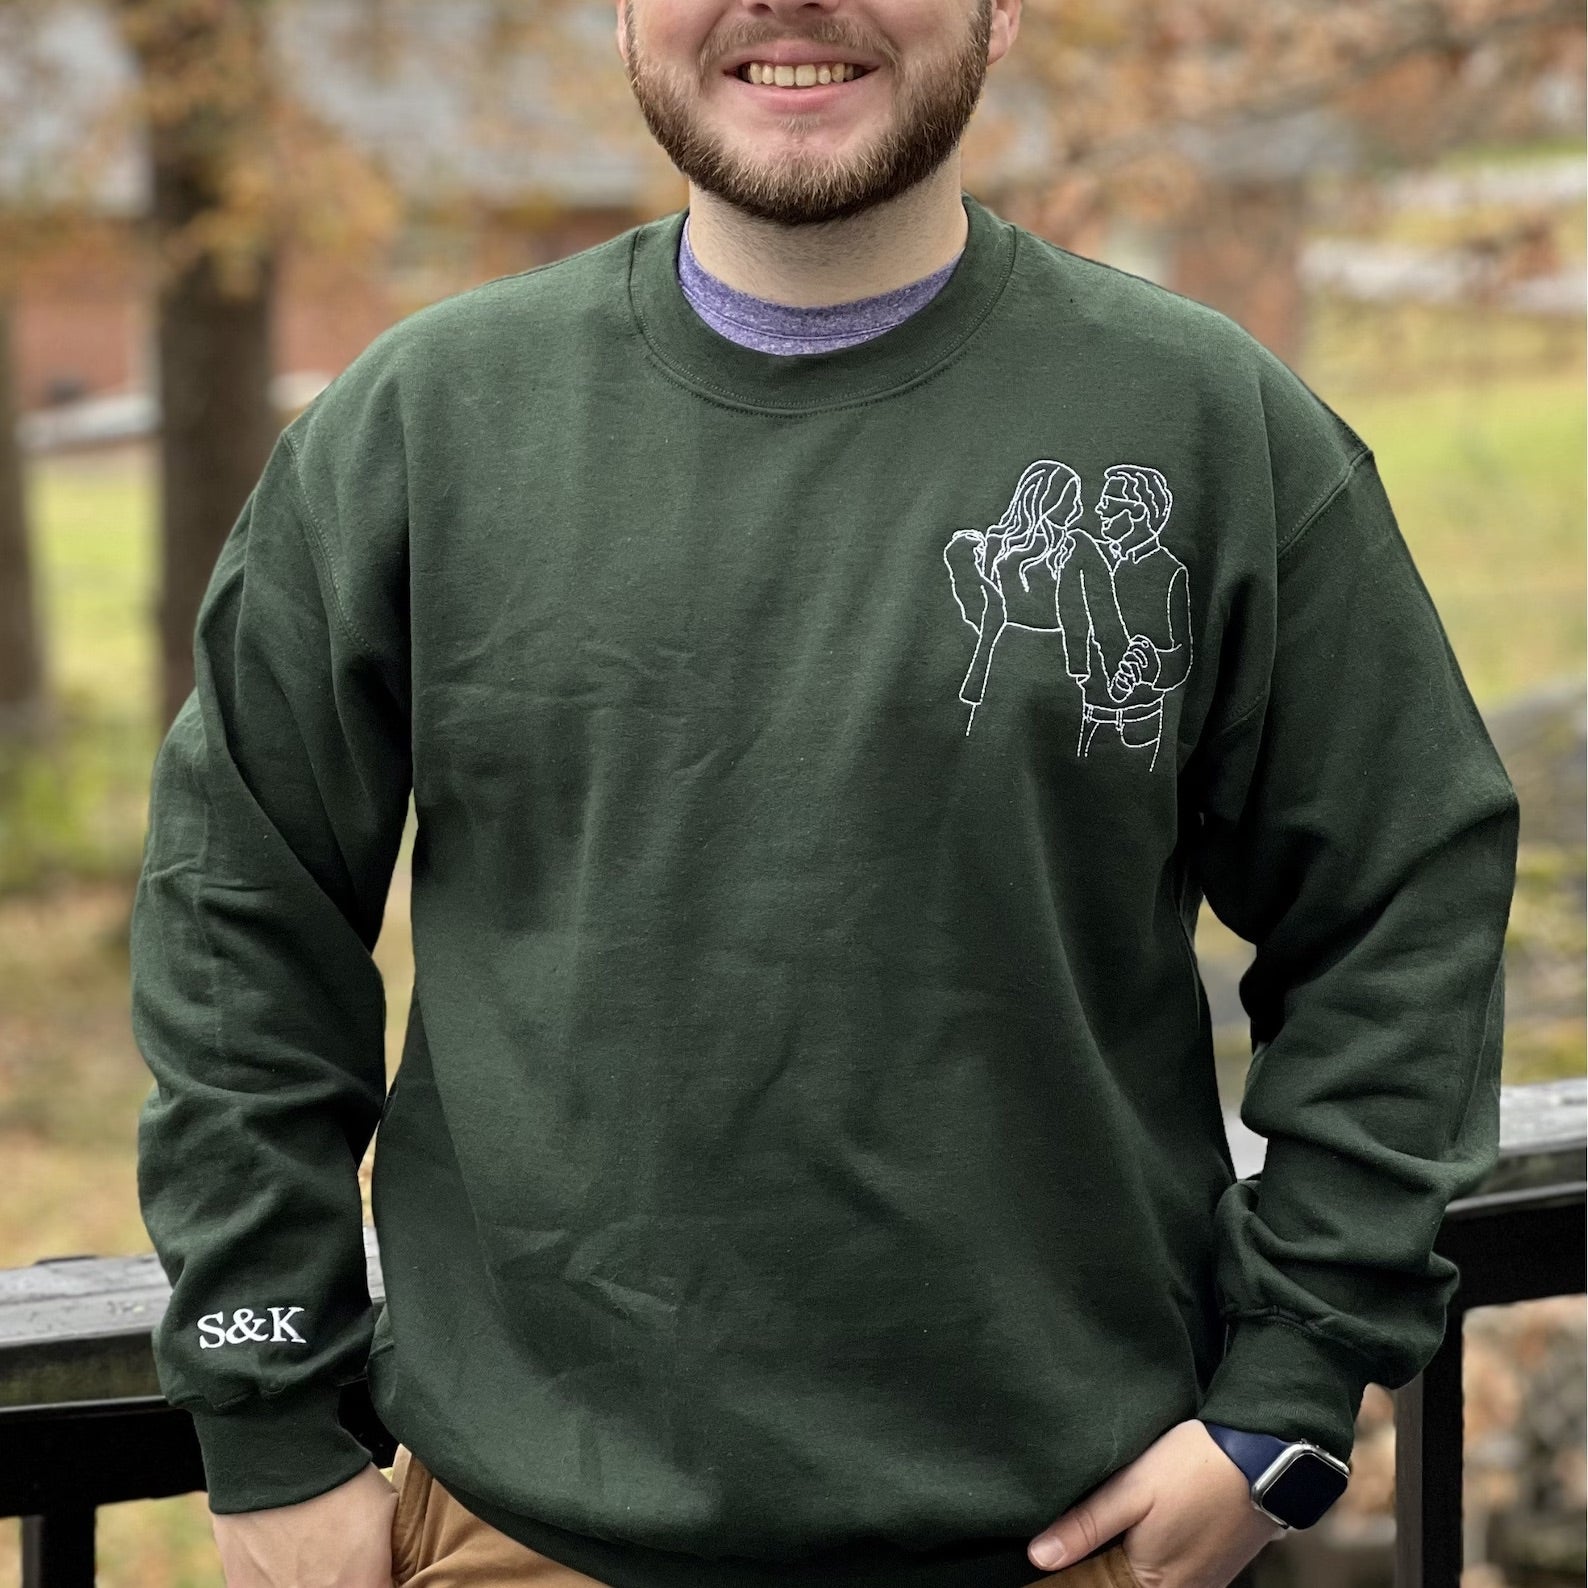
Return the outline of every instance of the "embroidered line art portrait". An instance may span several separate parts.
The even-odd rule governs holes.
[[[1000,519],[985,531],[959,529],[951,536],[943,552],[959,614],[978,638],[958,696],[971,708],[966,735],[987,692],[998,641],[1009,627],[1056,634],[1066,673],[1078,687],[1081,708],[1076,757],[1089,756],[1099,737],[1148,757],[1148,770],[1155,766],[1163,734],[1164,698],[1186,681],[1192,662],[1188,569],[1162,541],[1174,500],[1164,474],[1146,465],[1118,463],[1107,468],[1093,510],[1098,532],[1083,527],[1083,484],[1077,471],[1059,460],[1034,460],[1023,472]]]

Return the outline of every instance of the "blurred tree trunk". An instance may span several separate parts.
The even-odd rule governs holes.
[[[275,233],[269,211],[250,210],[249,167],[267,141],[269,104],[264,0],[120,0],[121,23],[141,70],[152,177],[151,238],[159,267],[156,317],[160,412],[161,553],[158,616],[162,728],[168,727],[193,687],[193,645],[197,611],[219,551],[267,459],[280,427],[270,399],[272,300],[277,270]]]
[[[168,727],[194,685],[193,650],[197,612],[220,548],[262,470],[280,428],[270,398],[273,259],[261,259],[258,285],[246,294],[224,291],[207,256],[177,274],[159,292],[157,346],[160,399],[159,470],[161,493],[161,547],[158,615],[162,727]],[[202,176],[176,151],[169,150],[155,159],[155,225],[160,232],[183,225],[204,212],[207,202]]]
[[[12,302],[0,294],[0,750],[8,750],[42,730],[47,709],[42,642],[30,546],[23,462],[16,434],[15,386],[11,347]]]
[[[1198,210],[1174,226],[1168,286],[1228,315],[1294,368],[1302,353],[1306,328],[1306,300],[1299,264],[1308,205],[1306,179],[1300,178],[1260,183],[1206,183]]]

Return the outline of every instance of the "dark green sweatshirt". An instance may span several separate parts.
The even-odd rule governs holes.
[[[689,309],[673,268],[683,214],[428,307],[382,335],[285,432],[221,553],[196,626],[197,685],[160,748],[133,928],[133,1023],[156,1084],[140,1116],[141,1207],[174,1291],[154,1339],[163,1388],[194,1415],[217,1513],[291,1504],[349,1479],[368,1458],[337,1420],[338,1389],[367,1371],[381,1417],[464,1503],[502,1530],[614,1587],[1027,1584],[1026,1541],[1177,1422],[1195,1416],[1350,1450],[1363,1384],[1408,1382],[1439,1343],[1457,1272],[1431,1248],[1448,1200],[1476,1186],[1497,1156],[1502,942],[1513,878],[1517,805],[1400,535],[1369,447],[1284,364],[1220,313],[1021,231],[967,197],[968,246],[947,287],[899,327],[838,353],[781,357],[730,344]],[[1255,1050],[1241,1114],[1270,1144],[1261,1178],[1234,1179],[1191,938],[1201,899],[1258,950],[1242,988]],[[371,959],[412,789],[415,987],[399,1078],[384,1091],[382,985]],[[378,1123],[373,1196],[387,1300],[371,1317],[355,1170]]]

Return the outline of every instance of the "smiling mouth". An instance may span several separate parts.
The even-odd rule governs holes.
[[[853,81],[870,74],[875,69],[840,62],[791,66],[775,66],[769,63],[750,62],[739,67],[732,74],[740,81],[761,86],[797,89],[827,86]]]

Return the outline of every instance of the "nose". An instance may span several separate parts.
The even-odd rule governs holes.
[[[752,15],[796,22],[811,21],[830,14],[838,8],[842,0],[742,0],[741,9]]]

